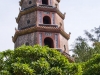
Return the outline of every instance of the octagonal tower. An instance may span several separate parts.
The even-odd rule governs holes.
[[[62,52],[64,52],[68,54],[69,54],[68,45],[68,41],[70,37],[70,34],[67,34],[64,30],[64,23],[63,21],[65,17],[65,13],[64,15],[59,9],[59,4],[60,0],[21,0],[19,3],[21,7],[18,17],[17,16],[16,21],[18,24],[18,29],[14,29],[16,30],[15,34],[12,39],[13,39],[14,45],[15,43],[15,48],[16,48],[24,44],[27,45],[32,45],[32,46],[36,44],[38,44],[42,46],[47,45],[51,48],[53,48],[57,49]]]

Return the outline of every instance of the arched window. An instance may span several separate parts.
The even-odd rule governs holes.
[[[43,23],[46,24],[51,24],[51,20],[49,16],[44,16],[43,19]]]
[[[48,5],[48,0],[42,0],[42,4]]]
[[[44,39],[44,45],[46,45],[51,48],[54,48],[54,44],[52,39],[48,37]]]

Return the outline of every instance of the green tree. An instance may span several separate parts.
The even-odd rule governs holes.
[[[91,57],[93,54],[93,48],[91,48],[88,44],[86,39],[81,37],[79,37],[76,39],[76,43],[75,41],[73,52],[74,52],[73,57],[74,57],[76,62],[84,62],[91,58]]]
[[[94,55],[91,59],[86,62],[85,63],[83,71],[83,75],[100,75],[100,54],[95,54],[97,55]]]
[[[91,32],[89,32],[86,30],[85,29],[85,33],[88,38],[91,42],[100,42],[100,25],[97,29],[97,27],[94,27],[94,29],[91,29]]]
[[[79,65],[78,67],[77,64],[72,65],[72,63],[69,63],[66,57],[59,52],[59,51],[46,47],[47,46],[42,47],[38,45],[33,46],[35,47],[29,46],[24,46],[24,45],[20,47],[15,49],[13,52],[13,50],[9,50],[1,52],[0,55],[0,75],[70,75],[68,74],[73,75],[77,75],[79,71],[80,74],[81,70],[80,72],[81,69],[78,69]],[[73,68],[73,72],[72,70],[71,68]]]
[[[99,53],[100,53],[100,49],[99,51],[100,47],[100,42],[99,44],[100,38],[100,25],[97,29],[96,27],[93,29],[91,29],[91,32],[89,32],[85,30],[86,38],[84,38],[80,36],[77,38],[75,43],[74,44],[73,49],[74,55],[73,55],[75,59],[76,62],[84,62],[90,59],[94,54]],[[93,45],[89,46],[90,42],[92,44]],[[88,42],[89,42],[89,43],[88,44]]]

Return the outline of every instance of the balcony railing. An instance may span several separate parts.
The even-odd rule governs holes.
[[[22,8],[22,10],[20,11],[22,11],[32,8],[36,7],[36,4],[35,4],[31,6],[26,8]]]
[[[44,27],[51,27],[58,28],[58,25],[55,25],[51,24],[53,25],[49,24],[39,24],[40,28],[41,26]],[[18,27],[18,30],[22,30],[25,29],[36,26],[36,24],[31,24],[33,25],[30,25],[22,27]]]
[[[35,26],[36,26],[36,24],[32,24],[34,25],[31,25],[23,27],[19,27],[18,30],[22,30],[28,28]]]
[[[31,6],[26,8],[22,8],[21,11],[27,10],[28,9],[33,8],[37,6],[36,4],[35,4]],[[38,6],[40,7],[44,7],[45,5],[45,7],[54,8],[54,7],[49,5],[43,4]]]
[[[38,5],[41,6],[52,7],[54,6],[44,4],[40,4],[42,5]]]
[[[39,26],[43,26],[52,27],[58,27],[58,25],[52,24],[39,24]]]

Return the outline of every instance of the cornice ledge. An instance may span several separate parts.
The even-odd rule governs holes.
[[[60,12],[61,11],[57,9],[57,14],[64,20],[65,19],[65,15]]]
[[[18,23],[20,19],[21,16],[32,12],[38,10],[43,10],[43,11],[48,10],[46,8],[39,7],[35,7],[27,10],[21,11],[20,10],[18,17],[16,19],[17,24]],[[63,19],[65,19],[65,15],[60,12],[61,11],[56,8],[52,8],[48,9],[49,10],[52,11],[50,10],[54,11],[53,10],[56,11],[57,14]],[[41,8],[43,9],[40,9]],[[54,9],[55,9],[56,10],[54,10]]]
[[[15,44],[15,42],[18,36],[24,35],[26,33],[27,34],[33,32],[31,31],[35,31],[36,27],[30,27],[32,28],[23,29],[25,30],[20,30],[16,32],[15,33],[14,38],[13,36],[12,40]]]
[[[15,42],[18,37],[19,36],[27,34],[34,32],[40,31],[43,32],[47,32],[52,31],[50,32],[55,32],[59,33],[63,36],[68,40],[70,39],[70,35],[65,32],[65,31],[60,28],[52,27],[48,27],[42,26],[36,27],[37,26],[29,28],[21,30],[20,30],[16,32],[15,33],[14,37],[12,39],[13,42],[15,43]]]
[[[70,39],[70,34],[68,34],[63,30],[60,28],[60,34],[68,40]]]
[[[20,30],[16,32],[15,33],[14,38],[13,36],[12,40],[15,44],[15,42],[18,36],[24,35],[27,34],[34,32],[40,31],[43,32],[49,32],[49,31],[53,32],[57,32],[58,33],[60,31],[59,28],[53,27],[48,27],[42,26],[36,27],[37,26],[29,28],[21,30]]]

